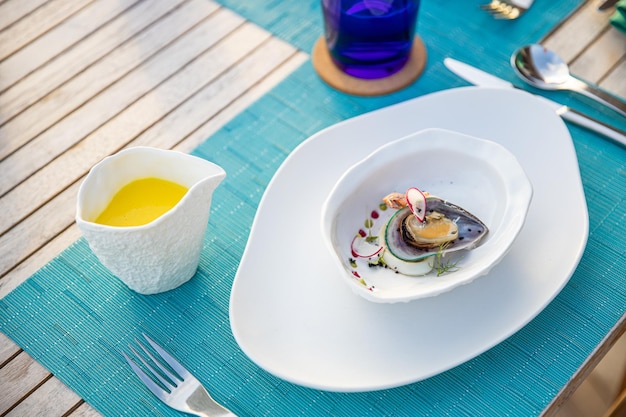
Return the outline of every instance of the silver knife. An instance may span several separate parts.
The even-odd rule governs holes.
[[[552,108],[556,114],[565,120],[600,134],[615,141],[623,146],[626,146],[626,132],[620,130],[600,121],[585,115],[569,107],[543,97],[538,95],[534,95],[539,99]],[[513,84],[469,65],[451,58],[444,58],[444,65],[451,71],[465,80],[477,86],[503,88],[516,88]]]
[[[618,1],[619,0],[606,0],[601,4],[599,5],[598,9],[599,11],[603,11],[608,9],[614,6]]]

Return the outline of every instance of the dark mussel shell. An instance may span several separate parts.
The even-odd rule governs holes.
[[[488,228],[481,220],[461,207],[436,197],[431,196],[427,197],[427,214],[435,211],[444,215],[456,223],[458,230],[458,237],[446,244],[444,248],[440,246],[420,248],[408,242],[403,232],[403,224],[407,216],[414,216],[408,207],[398,210],[390,219],[385,228],[384,234],[385,246],[395,256],[406,261],[416,261],[441,253],[445,253],[474,248],[488,233]]]

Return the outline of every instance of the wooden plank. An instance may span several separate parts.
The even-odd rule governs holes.
[[[31,42],[75,13],[94,0],[51,0],[35,11],[26,17],[0,33],[0,61],[1,61]],[[20,3],[29,3],[29,1],[23,1]]]
[[[30,43],[0,63],[0,93],[28,74],[59,54],[125,10],[138,0],[126,0],[114,1],[98,0],[90,4],[66,20],[63,25],[58,26],[49,31],[43,36]]]
[[[603,358],[626,331],[626,314],[624,314],[617,322],[600,343],[596,347],[577,371],[562,388],[544,410],[541,415],[543,417],[557,417],[557,414],[564,404],[571,396],[574,392],[592,372]]]
[[[546,38],[542,43],[545,46],[558,52],[567,63],[571,63],[576,58],[580,52],[589,46],[608,26],[608,13],[597,12],[597,3],[593,1],[589,1],[578,10],[555,31]]]
[[[50,375],[48,371],[34,360],[27,354],[27,353],[23,352],[8,364],[0,369],[0,386],[2,386],[2,394],[0,397],[0,415],[9,410],[25,396],[44,382]]]
[[[63,230],[74,221],[74,208],[79,184],[74,184],[59,194],[42,208],[29,216],[27,220],[17,224],[6,233],[0,236],[0,252],[2,256],[0,260],[0,277],[59,234]],[[9,204],[3,207],[10,207]]]
[[[18,22],[23,18],[47,2],[47,0],[28,0],[30,1],[19,0],[7,1],[0,2],[0,30],[3,30]]]
[[[10,145],[15,147],[17,140],[26,140],[32,133],[44,128],[36,121],[43,118],[49,123],[60,117],[51,113],[65,115],[96,90],[100,90],[104,82],[112,82],[109,86],[82,106],[40,134],[0,163],[0,169],[3,173],[3,180],[0,184],[0,196],[5,193],[96,129],[172,76],[182,67],[192,62],[203,52],[219,41],[243,22],[241,18],[224,9],[212,16],[214,8],[205,3],[204,15],[194,8],[197,15],[210,17],[181,36],[172,40],[169,35],[179,33],[177,29],[167,30],[171,25],[176,26],[182,15],[164,21],[167,27],[155,26],[155,31],[149,31],[136,42],[132,42],[118,54],[114,54],[92,70],[85,72],[55,92],[56,97],[51,105],[45,102],[33,107],[0,129],[0,136],[15,136]],[[155,52],[151,45],[166,46],[143,63],[134,62],[135,50],[145,49]],[[109,78],[121,75],[117,65],[122,65],[122,75],[125,65],[136,68],[114,81]],[[29,121],[35,128],[34,132],[29,129]],[[0,224],[0,233],[5,230]],[[10,150],[1,145],[2,150]],[[201,1],[194,4],[202,5]],[[185,16],[191,11],[186,10]],[[189,15],[190,21],[195,20]],[[166,39],[159,40],[159,36]]]
[[[258,79],[269,72],[278,64],[282,63],[295,53],[295,48],[275,38],[270,38],[266,43],[246,56],[241,62],[191,97],[172,112],[168,114],[131,142],[129,146],[152,146],[169,149],[174,147],[215,114],[219,113],[224,106],[230,104],[242,94],[241,88],[245,88],[256,83]],[[240,88],[231,88],[237,84]]]
[[[188,135],[174,149],[184,152],[190,152],[206,140],[223,126],[230,120],[270,90],[292,72],[310,58],[308,54],[301,52],[297,52],[285,62],[266,76],[258,83],[253,85],[249,90],[232,102],[229,106],[210,116],[204,124]]]
[[[0,368],[2,368],[6,362],[7,362],[22,350],[19,346],[18,346],[9,338],[4,334],[0,331]]]
[[[37,240],[42,234],[38,233],[39,227],[36,220],[32,227],[24,227],[33,221],[28,219],[17,227],[15,232],[8,232],[16,238],[13,245],[21,248],[20,241],[27,241],[36,244],[22,249],[22,253],[26,253],[30,250],[34,251],[33,255],[28,256],[0,280],[0,299],[6,295],[51,260],[59,253],[81,236],[77,226],[73,223],[57,236],[54,231],[49,234],[56,236],[40,249],[36,249],[36,245],[43,243]],[[260,74],[261,79],[226,107],[215,113],[205,115],[208,120],[201,126],[186,136],[175,148],[188,153],[209,137],[236,115],[268,91],[309,58],[308,55],[297,51],[285,63],[274,69],[266,75]],[[70,216],[65,216],[61,219],[57,218],[52,218],[48,216],[58,216],[59,205],[54,205],[52,209],[46,210],[42,208],[43,215],[35,214],[39,220],[57,224],[57,228],[61,230],[64,226],[63,221],[74,221]],[[63,209],[73,214],[73,199]],[[76,192],[76,188],[72,188],[66,195]],[[180,124],[185,124],[185,120],[180,120]],[[237,80],[232,82],[237,85]],[[153,143],[145,142],[149,145]]]
[[[59,93],[54,93],[46,97],[50,92],[78,74],[84,71],[100,59],[116,49],[167,13],[178,7],[183,0],[155,0],[148,2],[141,2],[85,38],[79,41],[75,46],[49,62],[43,67],[31,73],[0,95],[0,126],[10,120],[26,108],[44,97],[46,103],[59,103]],[[14,148],[27,141],[9,135],[8,139],[15,142]],[[125,67],[121,61],[119,67],[111,66],[110,70],[118,73]],[[149,52],[137,47],[135,52],[144,56]],[[190,27],[183,21],[179,21],[181,27],[186,28]],[[3,149],[0,159],[6,156],[7,150]],[[194,14],[189,14],[188,20],[193,21]],[[124,51],[116,51],[118,59]],[[14,132],[21,132],[17,127],[10,129]],[[168,28],[178,33],[174,28]],[[54,116],[60,112],[53,112]],[[47,113],[49,110],[41,109]],[[109,60],[115,59],[109,56]]]
[[[114,91],[110,89],[38,137],[39,147],[29,146],[19,150],[27,155],[18,159],[18,153],[13,155],[22,170],[18,173],[28,177],[32,172],[28,166],[28,160],[48,162],[50,157],[45,157],[46,152],[53,155],[64,153],[4,195],[0,204],[12,210],[0,211],[0,232],[1,234],[56,194],[55,189],[62,189],[78,179],[103,157],[119,149],[174,108],[204,85],[221,74],[262,42],[269,34],[247,23],[230,34],[227,39],[193,59],[193,57],[205,47],[208,37],[196,36],[171,48],[167,54],[161,54],[153,66],[136,72],[134,77],[125,78]],[[12,180],[15,175],[14,166],[7,163],[8,159],[2,162],[3,182]],[[114,117],[107,121],[111,116],[103,106],[109,106]],[[207,24],[209,31],[218,25]],[[153,89],[156,80],[164,80]],[[47,138],[46,142],[39,142],[40,138]],[[101,148],[106,142],[108,149]],[[120,114],[116,109],[124,109]],[[83,143],[77,143],[84,137]]]
[[[578,77],[597,84],[607,75],[607,70],[612,68],[626,57],[626,35],[611,27],[598,38],[590,45],[589,49],[584,51],[571,62],[570,67],[571,72]],[[622,84],[626,84],[626,80],[624,78]]]
[[[74,223],[63,231],[64,224],[58,224],[48,233],[30,244],[22,245],[18,243],[17,245],[19,249],[10,254],[19,259],[24,258],[6,274],[0,278],[0,299],[8,294],[46,264],[52,260],[64,250],[82,236],[78,228]],[[36,245],[43,245],[40,249]],[[68,217],[64,217],[63,220],[68,220]],[[22,226],[17,227],[18,231]],[[0,355],[0,360],[4,356]],[[3,346],[2,340],[0,346]],[[30,250],[32,254],[28,254]]]
[[[622,59],[622,61],[600,82],[600,86],[605,89],[621,97],[626,101],[626,59]]]
[[[7,414],[6,417],[35,416],[61,416],[69,409],[73,408],[77,403],[81,401],[80,397],[71,390],[59,380],[56,378],[50,378],[41,385],[36,391],[26,398]]]
[[[62,225],[66,227],[72,223],[74,217],[62,212],[73,213],[74,199],[77,192],[75,181],[79,180],[93,165],[106,156],[118,150],[148,129],[185,100],[198,92],[197,87],[220,75],[226,66],[231,65],[250,52],[250,48],[270,35],[253,26],[246,24],[231,35],[229,40],[219,44],[218,48],[212,49],[177,74],[157,89],[129,107],[124,113],[112,120],[90,135],[78,145],[67,151],[5,196],[0,202],[7,207],[12,207],[11,214],[0,210],[0,215],[7,226],[17,223],[17,217],[12,220],[8,219],[15,210],[26,212],[33,209],[32,196],[36,195],[43,201],[53,198],[56,192],[45,185],[52,183],[61,188],[66,184],[74,184],[50,202],[44,210],[39,210],[23,222],[12,228],[0,238],[0,250],[4,255],[0,262],[0,275],[5,274],[14,265],[20,262],[56,235],[49,224]],[[224,89],[248,88],[256,80],[244,81],[229,86],[222,84]],[[269,61],[270,51],[258,56],[257,61]],[[258,62],[251,66],[250,71],[265,68],[262,63]],[[218,58],[228,56],[228,61],[222,62],[224,58]],[[71,217],[64,221],[61,216]]]
[[[243,92],[234,100],[229,100],[232,104],[225,111],[219,110],[216,117],[210,117],[210,121],[190,134],[184,142],[178,145],[179,150],[189,151],[206,138],[209,133],[206,127],[210,125],[210,131],[215,131],[228,120],[270,89],[301,64],[308,59],[306,54],[295,52],[293,48],[274,39],[265,44],[246,59],[242,61],[236,72],[240,75],[234,77],[230,72],[222,77],[219,83],[215,83],[208,87],[204,99],[196,98],[200,101],[206,100],[208,95],[216,92],[218,84],[224,85],[241,84],[236,78],[242,78],[247,79],[247,83],[254,82],[253,87],[242,86]],[[24,410],[37,411],[51,394],[46,387],[51,384],[61,384],[53,378],[44,384],[25,400],[14,410],[17,415]],[[65,409],[70,410],[75,406],[76,396],[69,390],[54,391],[59,403],[63,403]],[[91,417],[100,415],[87,404],[82,404],[70,415],[74,417]],[[221,95],[231,94],[238,95],[221,87]],[[249,74],[256,71],[258,74],[250,81]],[[215,101],[224,102],[222,98],[229,98],[216,96]],[[275,62],[284,62],[276,69]],[[268,65],[265,69],[261,65]],[[77,228],[73,225],[70,229]],[[181,115],[185,112],[181,109]],[[172,119],[180,119],[176,117]]]
[[[82,403],[78,408],[69,414],[68,413],[68,417],[99,417],[100,415],[99,413],[88,404],[86,403]]]

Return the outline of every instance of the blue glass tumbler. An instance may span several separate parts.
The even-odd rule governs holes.
[[[333,62],[344,72],[354,77],[366,79],[376,79],[389,76],[399,71],[408,61],[413,42],[420,0],[322,0],[322,6],[325,29],[325,39]]]

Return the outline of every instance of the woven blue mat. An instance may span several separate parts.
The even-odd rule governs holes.
[[[428,48],[429,60],[425,74],[413,85],[400,92],[380,98],[359,98],[339,93],[321,82],[308,62],[192,152],[223,166],[229,175],[216,192],[198,275],[176,290],[146,297],[131,292],[101,266],[82,238],[0,301],[0,329],[45,367],[104,415],[179,415],[149,395],[121,357],[128,344],[144,330],[166,347],[210,388],[213,396],[241,416],[331,415],[335,416],[500,415],[537,416],[624,312],[626,301],[626,242],[623,238],[626,215],[626,150],[581,129],[570,126],[577,150],[590,214],[590,238],[584,257],[569,284],[538,317],[510,338],[481,355],[453,369],[418,383],[383,391],[343,394],[313,390],[288,383],[258,368],[239,349],[231,333],[228,317],[228,301],[231,287],[259,200],[277,167],[299,143],[322,128],[358,114],[431,92],[465,84],[442,67],[442,59],[450,55],[514,81],[507,59],[518,45],[537,41],[578,5],[580,0],[538,0],[526,17],[514,22],[496,21],[478,10],[479,1],[451,2],[423,1],[418,29]],[[223,4],[307,52],[323,29],[318,0],[247,2],[224,0]],[[589,103],[582,104],[564,92],[552,95],[606,120],[612,116]]]

